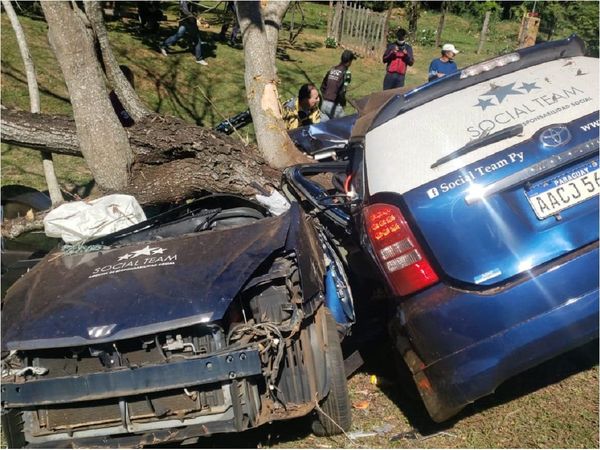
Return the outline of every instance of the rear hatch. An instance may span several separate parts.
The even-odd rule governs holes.
[[[598,59],[580,56],[543,63],[507,74],[440,97],[409,110],[366,134],[366,166],[369,195],[388,193],[401,194],[401,202],[417,233],[428,247],[441,272],[461,283],[490,286],[559,257],[598,239],[598,194],[600,187],[598,168],[598,141],[600,126],[598,115]]]

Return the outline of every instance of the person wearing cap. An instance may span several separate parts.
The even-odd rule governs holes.
[[[434,80],[458,71],[457,66],[453,59],[459,52],[453,44],[446,44],[442,46],[441,57],[433,60],[429,67],[429,72],[428,81]]]
[[[321,107],[321,121],[324,122],[330,119],[344,117],[344,108],[346,104],[346,90],[351,81],[351,73],[349,69],[355,57],[354,52],[345,49],[341,55],[340,63],[329,70],[325,76],[320,87],[320,90],[323,101]]]
[[[413,50],[411,46],[404,41],[407,33],[405,29],[399,28],[396,33],[396,41],[388,45],[383,56],[383,63],[387,64],[386,69],[386,74],[384,78],[383,87],[384,90],[403,87],[405,83],[405,76],[408,66],[412,66],[414,63]]]
[[[317,88],[312,84],[304,84],[299,88],[298,98],[293,98],[283,104],[282,117],[288,131],[302,126],[319,123],[321,120],[321,113],[319,109],[319,105],[320,97]]]

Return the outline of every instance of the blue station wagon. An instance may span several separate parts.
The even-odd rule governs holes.
[[[505,379],[598,337],[598,268],[599,118],[598,113],[599,59],[584,56],[583,42],[574,36],[566,40],[541,44],[474,65],[405,93],[391,93],[385,101],[365,106],[355,123],[348,144],[349,161],[289,168],[286,173],[287,191],[311,206],[338,236],[350,235],[375,267],[390,294],[393,312],[389,324],[392,340],[411,371],[428,412],[435,421],[444,421],[473,401],[494,391]],[[309,177],[316,172],[337,172],[338,179],[345,177],[342,193],[332,194]]]

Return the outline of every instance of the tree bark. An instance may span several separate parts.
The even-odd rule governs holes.
[[[14,31],[24,65],[27,79],[30,101],[30,109],[32,113],[39,113],[41,110],[38,84],[34,65],[24,33],[20,23],[10,1],[11,0],[2,0],[2,4],[8,16]],[[53,206],[60,204],[64,200],[60,188],[54,169],[52,154],[47,152],[41,152],[42,164],[50,198]]]
[[[76,10],[78,4],[64,1],[40,2],[48,24],[48,37],[62,71],[69,92],[81,150],[98,186],[107,192],[122,191],[128,186],[129,169],[133,161],[133,156],[126,133],[119,121],[109,100],[103,75],[99,66],[93,46],[83,23]]]
[[[262,14],[264,19],[267,41],[271,53],[273,66],[276,74],[276,53],[281,25],[290,4],[290,1],[271,0],[266,3],[262,10]]]
[[[147,115],[152,115],[153,113],[139,98],[134,89],[123,73],[112,51],[108,38],[108,33],[105,26],[102,8],[100,3],[96,1],[85,1],[84,5],[86,13],[99,44],[105,71],[108,79],[124,107],[132,118],[136,121]]]
[[[154,117],[146,116],[127,130],[135,158],[129,185],[120,191],[135,196],[141,204],[151,204],[177,201],[207,192],[226,192],[247,196],[259,193],[252,185],[257,184],[263,187],[279,185],[280,172],[269,167],[255,146],[246,146],[229,136],[170,117]],[[75,156],[83,156],[78,143],[74,120],[61,116],[54,116],[4,109],[1,118],[2,142],[30,148]]]
[[[420,14],[420,2],[415,0],[411,0],[408,6],[409,10],[408,14],[408,18],[409,22],[408,29],[410,40],[415,41],[417,36],[418,25],[418,21]]]
[[[448,8],[448,3],[447,1],[443,1],[441,7],[441,13],[436,34],[436,37],[435,46],[438,47],[441,45],[442,39],[443,30],[444,30],[446,16]]]
[[[264,158],[271,167],[280,169],[293,164],[310,161],[298,152],[288,135],[281,114],[277,86],[278,82],[275,65],[275,58],[277,41],[275,37],[289,2],[267,1],[263,2],[255,1],[236,2],[236,8],[244,45],[246,94],[256,132],[258,146]]]
[[[32,231],[44,229],[43,219],[47,211],[35,213],[32,218],[25,216],[12,219],[5,219],[2,221],[1,234],[3,238],[14,239],[20,235]]]
[[[477,52],[477,54],[480,54],[483,49],[489,25],[490,15],[491,17],[491,13],[492,12],[488,11],[485,13],[485,17],[481,32],[480,40]]]

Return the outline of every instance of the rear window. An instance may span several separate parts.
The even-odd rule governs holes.
[[[387,191],[404,193],[532,136],[538,129],[554,124],[568,122],[598,110],[598,58],[577,57],[552,61],[511,73],[441,97],[408,111],[367,133],[365,139],[368,182],[371,193]],[[519,124],[523,126],[523,134],[484,146],[465,155],[431,168],[437,161],[473,141],[485,136]],[[590,126],[599,127],[597,118]]]

